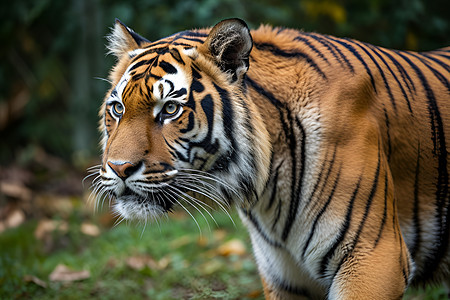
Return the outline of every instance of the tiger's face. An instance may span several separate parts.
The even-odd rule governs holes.
[[[110,48],[119,60],[111,75],[112,86],[105,99],[101,112],[102,118],[103,146],[100,191],[115,198],[114,210],[124,219],[148,220],[170,211],[174,205],[191,206],[205,209],[204,197],[222,206],[244,200],[261,191],[268,175],[270,148],[268,136],[256,107],[247,99],[242,79],[248,68],[248,58],[252,45],[248,27],[236,20],[227,20],[212,29],[209,34],[201,32],[185,32],[154,43],[149,42],[118,21],[110,38]]]

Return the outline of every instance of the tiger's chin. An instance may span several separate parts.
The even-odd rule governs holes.
[[[173,207],[173,203],[169,200],[164,198],[160,195],[154,194],[142,195],[131,192],[128,192],[116,198],[112,208],[116,215],[126,220],[137,221],[141,221],[145,222],[155,220],[171,211]]]

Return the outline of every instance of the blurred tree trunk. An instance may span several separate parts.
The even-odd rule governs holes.
[[[75,163],[83,165],[86,160],[96,147],[98,139],[97,128],[97,124],[92,124],[92,120],[96,120],[96,107],[99,107],[102,99],[96,99],[101,93],[98,89],[104,87],[94,78],[103,72],[103,38],[101,34],[102,15],[98,0],[73,0],[72,3],[75,18],[66,22],[75,22],[78,29],[78,35],[73,37],[73,47],[75,48],[72,68],[72,93],[71,98],[70,111],[73,127],[72,139],[73,147],[73,159]],[[92,101],[98,102],[98,105],[92,105]]]

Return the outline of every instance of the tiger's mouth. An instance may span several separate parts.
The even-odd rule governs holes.
[[[167,213],[171,212],[175,204],[177,195],[174,194],[167,191],[160,191],[156,190],[152,192],[142,193],[136,193],[127,186],[124,191],[119,195],[117,195],[112,209],[121,217],[128,220],[139,220],[146,221],[150,219],[155,218]]]

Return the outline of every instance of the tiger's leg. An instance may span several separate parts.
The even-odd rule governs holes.
[[[261,277],[261,279],[263,287],[265,299],[272,300],[281,300],[281,298],[277,295],[275,290],[274,290],[268,285],[263,277]]]
[[[298,293],[292,293],[288,291],[282,289],[278,287],[273,287],[269,284],[266,281],[262,275],[261,279],[263,287],[265,299],[270,300],[301,300],[312,299],[306,295],[296,294]]]
[[[249,231],[252,242],[254,256],[257,264],[263,287],[265,298],[270,300],[311,299],[323,299],[326,294],[326,286],[322,286],[315,282],[306,271],[301,268],[298,263],[285,246],[270,239],[263,232],[262,225],[255,226],[255,220],[248,217],[246,212],[239,211],[241,219]]]
[[[253,246],[255,258],[257,262],[264,291],[265,298],[272,300],[284,300],[323,299],[326,294],[326,287],[320,285],[312,279],[308,273],[300,267],[291,254],[283,247],[277,248],[272,247],[260,240],[256,244],[254,238]],[[255,234],[253,231],[252,237],[255,238]]]
[[[368,242],[361,242],[357,248],[343,259],[333,280],[329,295],[329,299],[401,299],[406,288],[412,271],[412,265],[409,259],[409,255],[402,237],[398,233],[385,231],[384,239],[380,239],[376,246]]]

